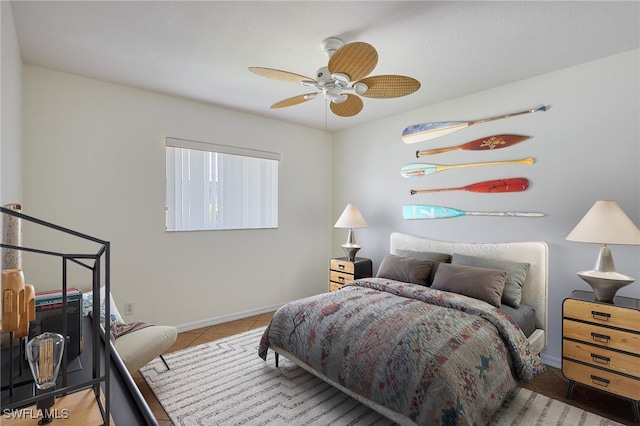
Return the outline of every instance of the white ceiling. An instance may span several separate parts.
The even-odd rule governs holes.
[[[362,1],[347,2],[315,1],[124,1],[12,1],[12,7],[23,63],[30,64],[144,89],[329,131],[338,130],[607,56],[640,48],[640,1],[514,1],[510,2]],[[319,98],[288,108],[270,110],[268,106],[282,99],[309,92],[308,88],[255,75],[246,70],[250,66],[272,67],[311,77],[328,62],[320,44],[326,37],[339,37],[345,42],[362,41],[372,44],[378,50],[379,62],[371,75],[400,74],[417,78],[423,86],[414,94],[396,99],[364,99],[364,110],[355,117],[343,118],[328,113],[324,98]]]

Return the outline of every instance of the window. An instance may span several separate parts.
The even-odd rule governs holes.
[[[171,138],[166,138],[166,229],[170,231],[278,228],[278,165],[282,154]]]

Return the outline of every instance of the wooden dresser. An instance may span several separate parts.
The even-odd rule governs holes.
[[[341,258],[332,258],[330,262],[330,275],[329,290],[334,291],[339,289],[346,283],[355,279],[371,277],[372,275],[372,261],[369,259],[356,257],[353,262],[344,257]]]
[[[640,299],[616,296],[613,303],[598,302],[591,291],[574,291],[563,303],[563,317],[562,334],[563,338],[562,359],[562,373],[569,381],[568,398],[577,382],[632,400],[635,421],[640,423],[640,412],[638,404],[640,397]]]

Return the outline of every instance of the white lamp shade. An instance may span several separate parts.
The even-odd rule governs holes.
[[[635,225],[618,205],[615,201],[597,201],[565,239],[571,241],[593,243],[635,245],[640,245],[640,229]]]
[[[337,228],[363,228],[368,226],[365,220],[360,212],[354,204],[348,204],[334,226]]]

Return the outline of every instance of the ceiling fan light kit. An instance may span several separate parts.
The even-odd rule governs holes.
[[[297,74],[272,68],[258,67],[249,67],[250,71],[261,76],[287,82],[292,82],[307,87],[314,87],[317,92],[299,95],[276,102],[270,108],[280,108],[296,105],[315,98],[321,93],[328,102],[331,110],[337,116],[350,117],[357,114],[362,110],[364,105],[360,96],[371,98],[385,99],[409,95],[420,88],[420,83],[413,78],[399,75],[386,75],[366,77],[373,71],[378,61],[378,55],[376,49],[368,43],[356,42],[345,44],[339,38],[326,38],[321,45],[329,59],[328,66],[319,68],[316,74],[316,80]]]

